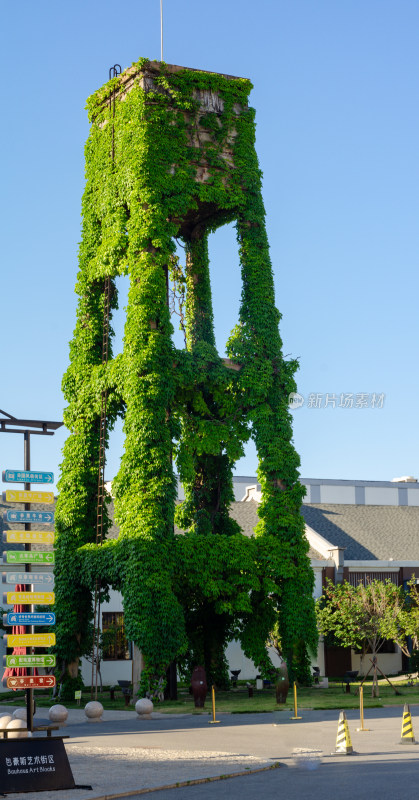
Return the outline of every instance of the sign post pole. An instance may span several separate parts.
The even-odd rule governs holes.
[[[55,615],[49,611],[34,613],[34,604],[38,602],[44,605],[53,604],[55,599],[54,592],[34,592],[36,583],[53,584],[53,576],[33,568],[33,564],[54,564],[54,552],[32,550],[32,543],[52,544],[54,532],[33,531],[30,523],[53,524],[55,512],[31,511],[31,503],[54,503],[53,492],[31,492],[31,483],[52,483],[54,479],[52,472],[30,472],[30,434],[51,435],[64,423],[33,420],[18,420],[0,409],[0,432],[20,433],[24,435],[24,474],[19,470],[6,470],[2,477],[5,482],[24,482],[24,491],[5,491],[3,499],[7,502],[24,504],[24,511],[18,511],[15,507],[4,512],[5,521],[15,524],[24,523],[24,531],[6,532],[6,541],[12,541],[25,546],[23,551],[6,551],[3,555],[3,563],[16,565],[13,569],[17,584],[23,584],[24,591],[7,592],[6,600],[23,606],[23,610],[5,614],[3,620],[8,626],[24,626],[25,634],[6,635],[6,647],[27,647],[26,654],[6,655],[2,661],[7,668],[26,668],[26,674],[7,677],[3,682],[10,689],[26,689],[27,727],[30,737],[33,730],[34,688],[46,689],[56,686],[56,676],[33,674],[36,667],[52,667],[56,665],[56,656],[48,653],[35,654],[35,647],[47,648],[55,645],[56,638],[54,633],[35,634],[35,625],[55,625]],[[21,739],[15,741],[3,740],[1,748],[0,787],[3,792],[10,793],[33,791],[35,782],[35,790],[72,789],[76,787],[62,739],[49,736],[54,726],[48,726],[48,735],[44,740],[35,738]],[[2,583],[12,583],[12,575],[10,569],[1,576]],[[28,768],[26,763],[43,765]],[[92,789],[90,785],[76,788]],[[53,587],[45,585],[46,590]]]
[[[0,419],[0,432],[11,433],[23,433],[24,439],[24,470],[30,472],[30,437],[31,433],[42,435],[53,435],[57,429],[63,425],[63,422],[59,422],[39,420],[22,420],[15,417],[0,409],[0,414],[3,415]],[[27,689],[26,699],[27,715],[27,727],[29,731],[33,732],[33,689]],[[25,571],[30,573],[32,569],[30,559],[27,560],[30,562],[25,564]],[[24,606],[24,610],[30,613],[34,611],[34,606]],[[24,490],[30,491],[31,486],[30,482],[24,482]],[[30,502],[25,502],[25,512],[30,512],[31,507]],[[31,523],[25,521],[25,531],[31,531]],[[25,543],[25,552],[31,552],[31,543]],[[32,584],[27,584],[26,589],[30,591],[32,588]],[[30,633],[34,633],[34,626],[29,626]],[[30,668],[29,675],[33,677],[33,668]],[[30,653],[34,653],[32,648]]]
[[[31,732],[33,731],[33,710],[34,692],[32,688],[26,688],[27,729]],[[30,471],[30,433],[27,429],[24,433],[24,471]],[[23,610],[30,613],[34,613],[34,605],[24,606]],[[29,563],[25,565],[25,569],[29,574],[32,570],[32,564]],[[24,490],[31,491],[31,483],[24,483]],[[24,507],[25,511],[30,511],[31,507],[30,503],[25,503]],[[25,531],[31,531],[31,523],[25,523]],[[31,551],[31,543],[25,543],[25,551]],[[29,676],[34,676],[34,669],[32,666],[29,670]],[[33,587],[29,583],[26,587],[26,591],[32,591]],[[29,628],[29,632],[33,634],[35,629],[32,624]],[[34,655],[33,647],[28,651]]]

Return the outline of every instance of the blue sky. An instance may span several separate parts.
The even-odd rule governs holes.
[[[295,445],[301,457],[301,475],[309,477],[385,480],[408,473],[419,477],[417,412],[419,393],[416,347],[418,335],[419,179],[419,113],[417,99],[419,3],[382,0],[259,0],[211,0],[211,4],[187,0],[164,0],[164,57],[167,62],[251,78],[254,86],[250,101],[257,111],[257,150],[264,175],[263,188],[278,307],[283,315],[281,330],[285,353],[299,358],[298,388],[305,405],[293,411]],[[124,69],[141,56],[160,59],[159,0],[127,0],[122,6],[102,0],[75,0],[70,4],[25,1],[2,5],[2,95],[1,290],[2,372],[0,408],[19,417],[61,419],[64,402],[60,388],[75,320],[77,253],[80,231],[80,203],[84,182],[84,142],[89,135],[84,99],[107,80],[109,67],[118,62]],[[212,270],[217,342],[221,354],[228,334],[236,322],[240,292],[237,250],[232,227],[218,231],[211,239]],[[52,437],[32,437],[32,467],[58,471],[65,430]],[[5,433],[0,439],[0,469],[22,467],[22,437]],[[383,408],[338,408],[341,395],[363,396],[385,395]],[[114,477],[123,444],[119,429],[112,435],[107,478]],[[237,466],[237,473],[252,475],[257,467],[253,448]],[[115,324],[120,348],[123,328],[122,312]]]

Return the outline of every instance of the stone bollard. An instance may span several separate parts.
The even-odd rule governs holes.
[[[51,706],[48,713],[49,719],[51,723],[58,723],[61,727],[66,725],[66,721],[68,717],[68,712],[67,708],[63,705],[59,704],[54,704],[56,705]]]
[[[142,698],[137,701],[135,705],[135,709],[140,719],[152,719],[151,715],[154,707],[152,701],[147,698]]]
[[[12,715],[13,719],[23,720],[26,724],[27,716],[27,709],[24,707],[15,710]]]
[[[4,713],[0,715],[0,728],[6,728],[9,723],[12,719],[12,715],[7,713]]]
[[[89,722],[101,722],[103,713],[103,707],[101,703],[97,701],[91,701],[86,704],[84,711]]]
[[[26,727],[26,720],[18,719],[15,718],[10,721],[7,726],[7,731],[13,730],[13,733],[8,733],[8,739],[24,738],[28,737],[28,730],[19,730]]]

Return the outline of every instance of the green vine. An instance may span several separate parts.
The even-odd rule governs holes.
[[[184,69],[178,70],[143,59],[95,93],[87,102],[92,126],[86,148],[86,187],[83,199],[83,236],[80,248],[78,320],[70,348],[70,365],[62,381],[66,400],[65,422],[71,433],[65,445],[56,516],[57,538],[56,580],[58,656],[72,667],[87,650],[94,580],[99,576],[104,594],[110,585],[123,593],[126,634],[143,652],[142,691],[157,681],[175,657],[184,667],[204,662],[209,680],[228,683],[225,646],[232,638],[240,638],[244,651],[267,675],[273,670],[264,644],[277,619],[290,670],[302,644],[315,648],[317,640],[312,594],[313,580],[300,510],[304,490],[299,481],[299,460],[293,446],[288,394],[293,391],[296,363],[283,360],[261,193],[261,177],[254,146],[254,111],[246,105],[251,86],[248,80]],[[229,363],[219,357],[215,345],[207,239],[212,230],[235,219],[243,274],[240,319],[228,343]],[[100,405],[101,391],[108,390],[109,424],[124,416],[125,449],[113,487],[120,537],[99,547],[95,544]],[[255,439],[260,463],[258,475],[263,494],[256,537],[246,538],[228,514],[233,497],[232,469],[250,435]],[[130,284],[123,354],[101,365],[104,277],[129,273]],[[181,320],[186,339],[186,350],[174,349],[168,298],[169,270],[181,301]],[[175,511],[176,483],[172,462],[174,453],[186,500]],[[187,260],[183,273],[175,256],[175,238],[182,240]],[[107,102],[113,89],[117,91],[114,117]],[[185,534],[174,536],[174,518]],[[118,299],[113,286],[112,309]]]

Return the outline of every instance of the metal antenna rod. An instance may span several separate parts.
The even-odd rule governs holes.
[[[161,28],[161,61],[163,61],[163,0],[160,0],[160,8]]]

